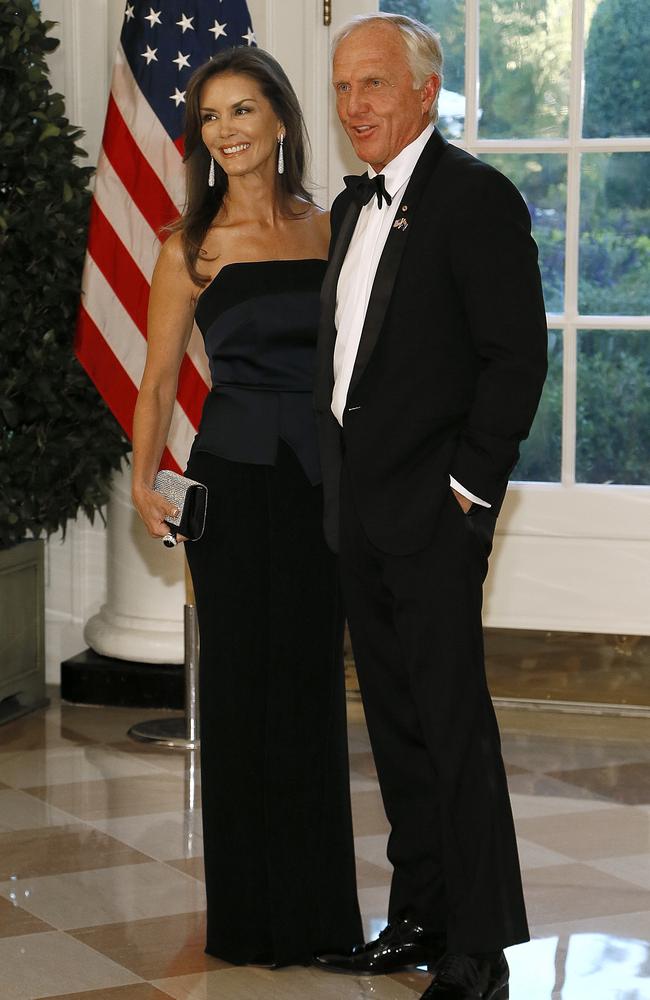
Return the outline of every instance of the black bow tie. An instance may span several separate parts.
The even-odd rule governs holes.
[[[367,205],[376,194],[378,202],[378,207],[381,209],[384,200],[388,206],[392,203],[392,198],[387,191],[385,185],[385,180],[383,174],[378,174],[371,179],[367,173],[361,176],[355,175],[351,175],[344,177],[344,181],[348,189],[356,200],[362,205]]]

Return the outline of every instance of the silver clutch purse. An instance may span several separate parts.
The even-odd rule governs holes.
[[[159,470],[154,482],[154,490],[176,506],[179,512],[176,517],[169,517],[165,519],[171,530],[163,539],[163,543],[168,547],[176,546],[176,535],[180,534],[192,541],[196,541],[202,536],[205,526],[208,489],[202,484],[170,470]]]

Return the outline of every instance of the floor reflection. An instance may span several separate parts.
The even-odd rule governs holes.
[[[204,954],[205,926],[198,753],[175,753],[127,741],[128,726],[144,717],[143,711],[79,708],[55,703],[47,710],[0,728],[0,1000],[30,1000],[48,995],[56,1000],[150,1000],[161,997],[201,1000],[418,1000],[431,979],[425,969],[378,977],[335,976],[313,968],[271,970],[232,967]],[[574,715],[507,708],[498,711],[518,838],[533,941],[508,950],[511,973],[510,1000],[650,1000],[650,719]],[[349,700],[349,737],[358,883],[366,938],[375,938],[385,925],[391,873],[386,856],[387,827],[359,699]]]
[[[507,955],[511,970],[511,996],[528,1000],[650,1000],[650,945],[648,941],[595,933],[574,933],[566,937],[556,936],[534,940],[527,944],[508,949]]]

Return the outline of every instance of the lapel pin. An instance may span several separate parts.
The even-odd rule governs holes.
[[[393,228],[404,231],[408,227],[408,223],[406,219],[402,217],[402,218],[396,220],[393,224]]]

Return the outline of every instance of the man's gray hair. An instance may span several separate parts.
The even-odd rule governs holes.
[[[405,45],[413,79],[414,89],[420,89],[430,75],[435,74],[439,79],[441,88],[443,77],[443,55],[439,34],[423,23],[408,16],[384,12],[356,15],[349,20],[336,32],[332,44],[332,57],[342,41],[359,28],[374,23],[393,25],[398,30]],[[429,112],[431,121],[435,123],[438,119],[438,106],[439,90]]]

